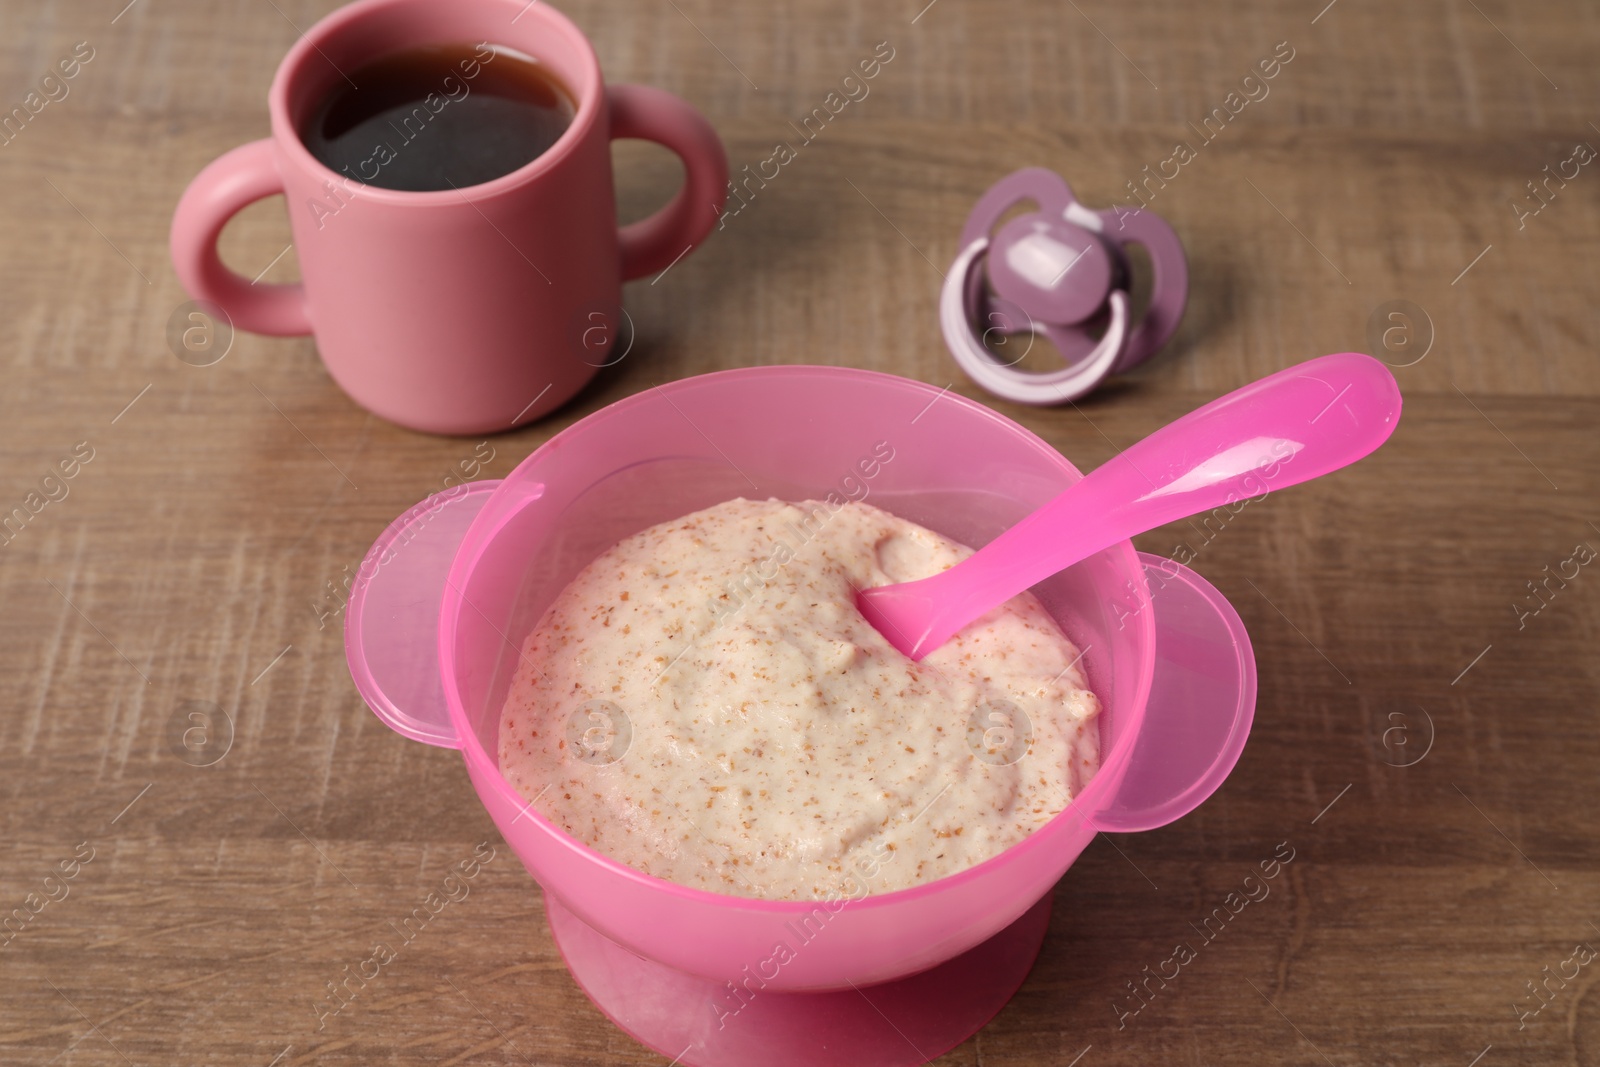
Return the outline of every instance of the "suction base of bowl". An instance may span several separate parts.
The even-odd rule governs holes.
[[[628,1034],[680,1067],[918,1067],[954,1048],[989,1022],[1013,996],[1033,966],[1046,932],[1051,899],[1048,895],[992,939],[932,969],[897,981],[836,992],[799,993],[756,990],[740,998],[729,984],[693,976],[638,956],[598,933],[547,894],[544,899],[553,936],[577,984],[605,1015]]]

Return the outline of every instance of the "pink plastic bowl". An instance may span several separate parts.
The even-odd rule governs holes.
[[[552,927],[577,979],[604,1010],[642,1040],[684,1063],[922,1063],[981,1027],[1020,984],[1037,951],[1052,887],[1098,831],[1136,831],[1163,825],[1197,807],[1231,771],[1248,733],[1255,702],[1255,664],[1243,625],[1223,597],[1191,571],[1122,543],[1038,585],[1034,591],[1081,650],[1090,686],[1102,700],[1102,767],[1069,808],[1018,846],[976,867],[912,889],[827,904],[764,901],[698,891],[639,873],[579,843],[527,805],[497,770],[499,716],[522,642],[559,591],[597,554],[640,529],[737,496],[797,500],[869,493],[866,501],[972,546],[981,546],[1082,475],[1032,433],[979,404],[918,382],[856,369],[775,365],[680,380],[618,401],[553,437],[501,481],[476,483],[432,496],[391,524],[364,561],[348,605],[347,654],[356,685],[378,716],[408,738],[461,749],[475,790],[507,841],[545,892]],[[905,1001],[904,1012],[938,1017],[894,1020],[910,1037],[877,1048],[838,1015],[863,987],[882,983],[873,1007]],[[894,455],[869,481],[857,469],[885,441]],[[819,1046],[791,1054],[775,1052],[792,1030]],[[656,1009],[636,1007],[641,987],[660,994]],[[937,966],[966,954],[963,976]],[[780,966],[771,962],[780,942],[794,951]]]

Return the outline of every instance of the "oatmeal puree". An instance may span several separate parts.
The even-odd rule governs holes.
[[[974,623],[918,665],[891,647],[855,609],[852,589],[916,579],[949,567],[972,551],[870,505],[733,500],[641,532],[621,542],[585,568],[559,596],[527,641],[504,708],[499,761],[507,779],[551,821],[623,864],[678,883],[719,892],[776,899],[857,896],[899,889],[954,873],[1003,851],[1060,812],[1098,767],[1097,702],[1076,665],[1077,651],[1031,594],[1022,594]],[[1013,702],[1032,725],[1026,752],[980,710],[980,728],[968,731],[975,708],[996,700]],[[593,701],[608,701],[626,716],[626,731],[604,725],[621,717]]]

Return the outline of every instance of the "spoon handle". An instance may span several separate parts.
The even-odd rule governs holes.
[[[1403,406],[1397,383],[1382,362],[1360,353],[1339,353],[1302,362],[1212,401],[1139,441],[1066,490],[960,564],[928,580],[928,594],[941,616],[922,647],[930,648],[1017,593],[1104,548],[1168,522],[1264,497],[1268,492],[1327,474],[1367,456],[1391,435]]]

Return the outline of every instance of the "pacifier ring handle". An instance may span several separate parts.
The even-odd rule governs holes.
[[[1094,389],[1110,371],[1122,352],[1128,330],[1129,308],[1127,294],[1120,290],[1113,291],[1108,299],[1111,320],[1103,337],[1089,355],[1058,371],[1040,373],[1022,370],[999,362],[974,333],[972,322],[976,303],[982,295],[982,276],[977,272],[989,248],[989,238],[983,235],[965,247],[954,262],[942,289],[940,303],[940,327],[954,359],[978,385],[996,395],[1015,402],[1038,406],[1055,405],[1078,399]]]

